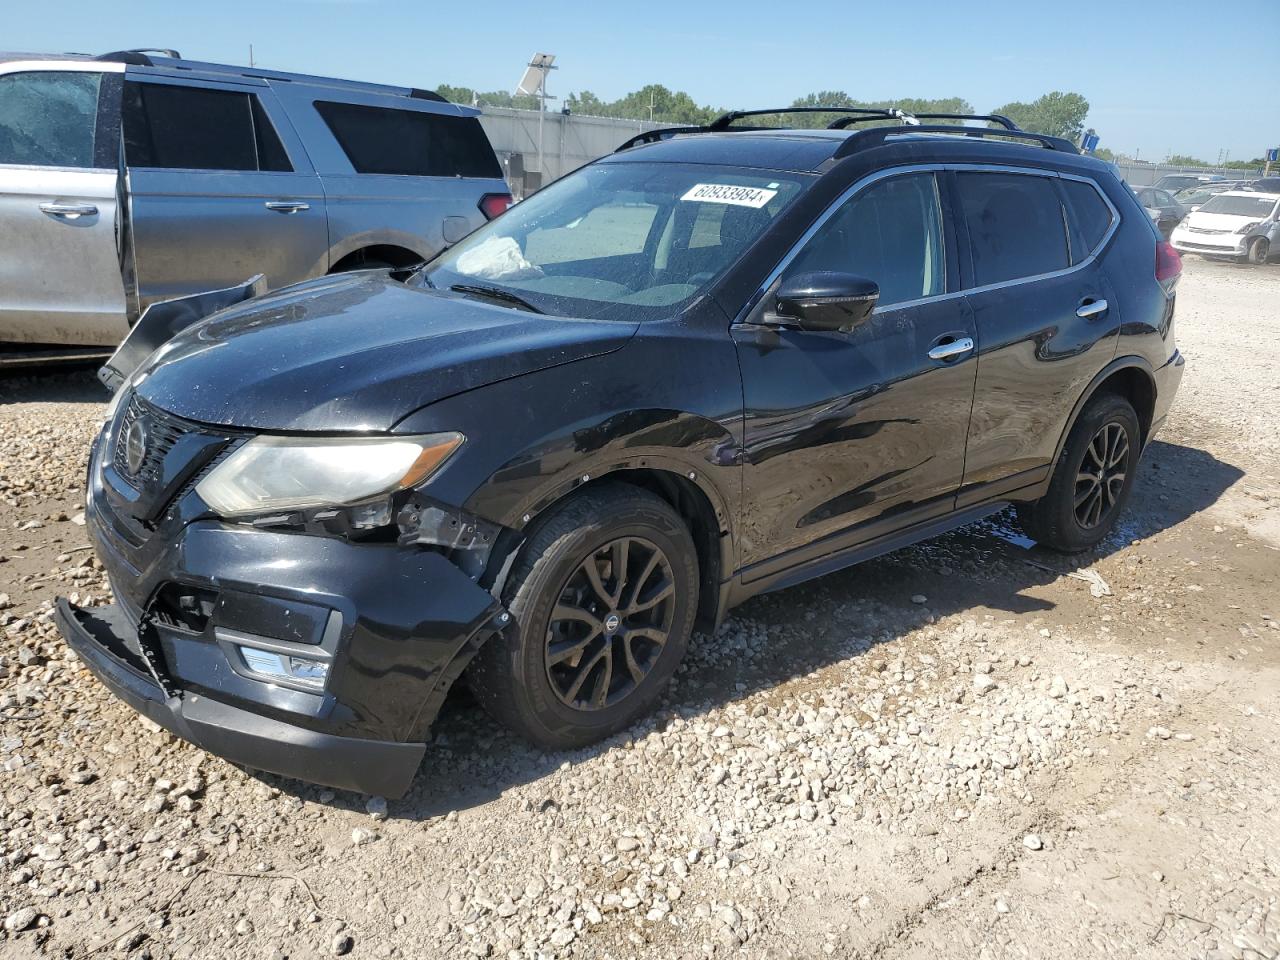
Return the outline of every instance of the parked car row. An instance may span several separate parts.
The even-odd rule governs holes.
[[[1194,212],[1188,215],[1171,233],[1172,244],[1182,253],[1191,252],[1210,257],[1228,257],[1256,264],[1265,263],[1273,252],[1280,253],[1280,193],[1262,193],[1255,191],[1234,190],[1220,193],[1209,198]]]
[[[1133,192],[1161,234],[1171,240],[1180,252],[1218,258],[1226,257],[1252,263],[1264,263],[1275,253],[1280,253],[1280,238],[1276,230],[1276,198],[1280,196],[1280,178],[1263,178],[1252,180],[1228,180],[1216,175],[1168,175],[1152,186],[1132,187]],[[1164,183],[1175,186],[1188,180],[1196,181],[1173,194],[1158,184]]]
[[[183,60],[173,52],[128,51],[95,57],[0,54],[0,342],[114,346],[149,303],[237,284],[260,272],[271,289],[333,272],[376,266],[404,267],[426,261],[511,203],[501,167],[472,108],[454,105],[427,91]]]

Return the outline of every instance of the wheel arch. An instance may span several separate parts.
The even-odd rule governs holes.
[[[651,454],[611,464],[608,468],[585,472],[571,480],[556,485],[522,513],[513,526],[506,529],[496,542],[481,582],[500,598],[506,578],[526,539],[525,531],[542,517],[588,490],[595,490],[611,484],[622,483],[644,489],[658,496],[671,506],[686,524],[694,542],[699,564],[699,601],[696,627],[702,630],[715,630],[723,616],[722,594],[725,582],[733,572],[731,519],[727,503],[715,486],[696,470],[673,458]]]
[[[1052,463],[1056,464],[1080,415],[1090,401],[1101,392],[1117,393],[1129,401],[1137,413],[1142,432],[1141,442],[1144,448],[1150,437],[1157,395],[1157,388],[1153,370],[1149,362],[1141,356],[1130,355],[1115,359],[1097,374],[1075,404],[1060,436]]]
[[[395,268],[405,268],[422,262],[424,257],[412,250],[396,244],[372,244],[352,251],[333,263],[329,270],[329,274],[364,268],[371,263],[378,264],[386,263]]]

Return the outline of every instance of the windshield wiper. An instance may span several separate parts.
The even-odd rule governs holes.
[[[500,288],[482,285],[464,284],[455,284],[450,287],[450,291],[482,297],[506,303],[531,312],[541,314],[545,312],[516,294]]]

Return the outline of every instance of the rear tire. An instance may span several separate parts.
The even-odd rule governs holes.
[[[1017,505],[1018,518],[1025,532],[1042,545],[1064,553],[1078,553],[1093,548],[1110,532],[1130,495],[1140,454],[1141,430],[1137,416],[1130,402],[1118,394],[1104,393],[1090,400],[1071,431],[1056,464],[1047,493],[1037,502]]]
[[[696,549],[687,527],[667,503],[652,493],[620,483],[587,490],[537,520],[511,571],[502,596],[519,629],[514,635],[496,637],[483,647],[469,668],[469,683],[481,705],[499,721],[543,749],[556,750],[580,747],[612,735],[653,709],[685,653],[697,611],[699,580]]]

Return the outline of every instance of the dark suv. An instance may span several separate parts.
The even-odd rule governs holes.
[[[209,750],[260,769],[343,787],[399,796],[411,782],[445,693],[464,672],[481,703],[503,722],[546,749],[578,747],[622,729],[656,704],[697,626],[712,631],[735,604],[954,528],[1015,503],[1026,532],[1050,548],[1082,552],[1104,538],[1129,496],[1140,453],[1164,420],[1183,370],[1172,327],[1179,259],[1111,169],[1061,140],[1002,127],[945,126],[938,118],[851,111],[829,129],[742,128],[754,114],[733,113],[707,127],[647,134],[525,200],[416,272],[372,271],[311,281],[215,313],[160,347],[120,388],[89,463],[88,526],[117,593],[116,605],[83,609],[59,601],[59,626],[87,665],[117,694],[158,723]],[[849,130],[851,122],[897,118],[925,122]]]

